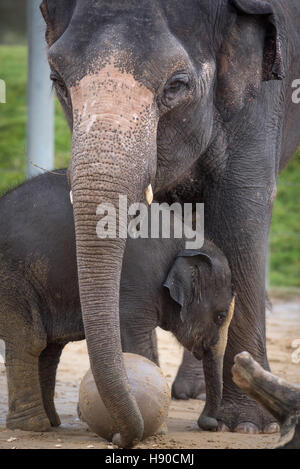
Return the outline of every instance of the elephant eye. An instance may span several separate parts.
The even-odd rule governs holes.
[[[50,75],[50,78],[55,86],[57,92],[59,96],[60,97],[65,101],[68,106],[69,102],[69,96],[68,91],[63,81],[57,72],[52,71]]]
[[[190,81],[188,75],[184,73],[180,73],[175,75],[169,79],[164,87],[162,101],[165,106],[170,107],[176,105],[184,96],[189,90],[190,86],[189,87]]]
[[[215,323],[220,326],[221,325],[222,325],[226,318],[226,312],[221,312],[217,314],[215,318]]]

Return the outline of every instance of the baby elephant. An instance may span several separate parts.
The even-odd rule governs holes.
[[[0,339],[5,341],[9,400],[9,412],[7,418],[7,426],[12,429],[44,431],[61,423],[54,407],[54,392],[57,366],[64,346],[69,342],[84,339],[84,331],[80,306],[76,260],[73,214],[65,172],[61,170],[59,174],[45,174],[25,183],[18,188],[6,194],[0,201],[0,217],[2,221],[0,231]],[[120,317],[123,351],[138,353],[157,362],[154,333],[157,326],[172,332],[181,344],[193,353],[199,359],[203,359],[207,398],[205,408],[199,419],[199,426],[205,429],[214,429],[217,425],[216,416],[222,393],[222,370],[228,330],[234,307],[231,283],[231,273],[226,259],[220,250],[208,240],[199,251],[184,250],[184,239],[128,239],[123,265],[120,298]]]

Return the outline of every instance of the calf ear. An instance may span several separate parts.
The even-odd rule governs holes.
[[[277,80],[283,79],[285,75],[281,42],[279,33],[278,18],[271,3],[263,0],[229,0],[232,10],[232,25],[223,43],[218,56],[218,74],[217,105],[224,118],[230,119],[232,113],[239,111],[245,104],[256,97],[261,87],[262,81]]]
[[[193,265],[195,265],[195,257],[200,257],[199,261],[202,260],[211,266],[212,264],[211,258],[206,254],[200,251],[192,250],[181,250],[178,254],[171,268],[163,285],[164,287],[168,288],[171,298],[181,306],[180,315],[182,322],[186,321],[188,314],[189,304],[190,306],[193,296],[193,278],[192,273]]]

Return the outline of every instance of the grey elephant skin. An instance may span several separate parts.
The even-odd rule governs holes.
[[[43,431],[61,424],[54,405],[54,394],[56,370],[63,347],[70,341],[80,340],[85,337],[80,304],[77,271],[73,213],[65,171],[60,171],[58,175],[46,174],[29,181],[0,199],[0,215],[2,222],[0,233],[0,337],[6,343],[6,361],[9,397],[9,412],[7,418],[7,426],[12,429]],[[203,359],[207,396],[205,408],[199,420],[201,428],[213,430],[217,427],[216,415],[222,395],[222,377],[223,361],[231,315],[232,292],[231,275],[227,260],[220,250],[207,240],[200,251],[184,250],[184,239],[128,239],[122,271],[120,302],[120,318],[123,350],[143,355],[158,364],[155,331],[157,325],[172,332],[182,345],[194,353],[197,358]],[[100,339],[98,347],[103,347]]]
[[[46,37],[51,76],[72,131],[72,153],[68,174],[73,197],[79,284],[83,318],[92,372],[103,400],[119,425],[120,435],[114,442],[123,447],[133,446],[143,435],[143,422],[134,398],[130,393],[122,359],[119,325],[119,297],[122,263],[126,244],[124,239],[98,239],[95,233],[97,207],[101,201],[118,206],[119,194],[127,195],[129,204],[143,200],[145,189],[151,184],[157,201],[205,202],[205,225],[207,236],[222,249],[230,264],[236,298],[236,308],[225,357],[223,402],[218,415],[221,429],[250,433],[272,431],[274,419],[233,383],[231,372],[234,356],[246,349],[265,369],[269,368],[266,352],[265,327],[265,277],[269,230],[278,174],[296,150],[300,142],[299,116],[300,106],[292,100],[294,80],[300,78],[300,0],[161,0],[98,0],[43,0],[41,9],[47,25]],[[105,372],[105,364],[110,360],[113,365]]]

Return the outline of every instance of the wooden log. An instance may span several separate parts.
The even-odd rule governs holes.
[[[251,356],[248,352],[243,352],[235,357],[235,362],[232,369],[233,377],[233,381],[250,396],[255,399],[263,406],[278,420],[281,425],[281,438],[279,447],[284,448],[300,448],[300,386],[293,385],[263,369]]]

